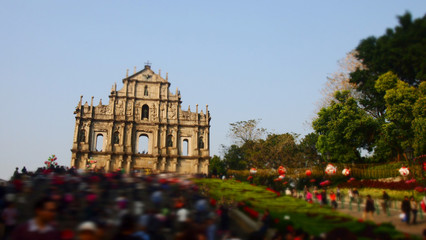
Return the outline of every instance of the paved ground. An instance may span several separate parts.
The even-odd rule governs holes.
[[[387,213],[383,213],[382,209],[380,207],[380,214],[374,213],[374,221],[377,223],[391,222],[399,231],[413,235],[422,236],[423,229],[426,229],[426,214],[423,212],[423,220],[420,216],[420,213],[417,214],[417,224],[413,225],[412,224],[408,225],[408,224],[400,220],[399,215],[402,212],[398,208],[400,203],[391,203],[390,213],[389,211],[390,217]],[[345,201],[344,208],[338,208],[338,211],[345,213],[357,218],[362,218],[364,207],[363,203],[359,206],[361,211],[358,211],[358,205],[355,203],[352,204],[352,210],[349,209],[349,203]]]

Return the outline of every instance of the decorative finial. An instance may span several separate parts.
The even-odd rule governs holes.
[[[158,70],[158,74],[161,78],[161,69]]]
[[[127,69],[126,72],[126,79],[129,75],[129,69]]]
[[[134,68],[134,75],[136,72],[136,65]]]
[[[166,72],[166,80],[168,80],[168,72]]]
[[[102,99],[100,99],[99,104],[100,107],[102,104]]]
[[[196,112],[198,115],[198,104],[196,104]]]
[[[78,107],[81,107],[83,95],[81,95],[80,98],[78,105]]]
[[[91,99],[91,107],[93,107],[93,102],[94,96],[92,96]]]

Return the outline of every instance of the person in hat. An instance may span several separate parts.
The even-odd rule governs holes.
[[[77,238],[79,240],[96,240],[100,239],[98,237],[97,231],[98,233],[98,229],[95,223],[90,221],[87,221],[82,223],[78,226],[77,233],[78,231]]]

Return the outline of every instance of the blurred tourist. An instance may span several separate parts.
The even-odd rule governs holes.
[[[337,206],[336,195],[332,190],[330,194],[331,205],[333,209],[336,209],[338,205]]]
[[[383,212],[386,213],[387,211],[387,210],[389,203],[390,198],[386,191],[383,191],[381,206],[382,205]]]
[[[410,199],[410,204],[411,210],[413,214],[413,217],[412,224],[416,224],[417,223],[416,219],[417,221],[418,204],[412,195]],[[410,219],[407,220],[410,221]]]
[[[405,196],[404,199],[401,204],[401,210],[405,215],[404,221],[408,224],[410,224],[410,219],[411,205],[409,200],[407,196]]]
[[[336,196],[338,201],[341,201],[341,196],[342,198],[340,188],[338,187],[337,186],[336,192]]]
[[[16,228],[12,234],[11,239],[14,240],[39,240],[46,239],[53,240],[60,239],[60,234],[52,224],[52,222],[55,218],[57,209],[56,203],[52,200],[48,198],[44,198],[38,201],[37,201],[34,207],[35,214],[34,218],[20,225]]]
[[[89,221],[87,221],[82,223],[78,226],[77,233],[78,231],[77,238],[79,240],[98,240],[98,231],[97,227],[94,222]]]
[[[130,214],[126,214],[121,218],[121,222],[117,232],[114,238],[112,239],[117,240],[140,240],[140,238],[134,235],[136,232],[136,221]]]
[[[359,192],[357,188],[354,188],[353,192],[353,196],[355,200],[360,200],[359,195],[360,197]]]
[[[17,222],[18,212],[16,208],[15,209],[15,205],[13,202],[9,202],[7,205],[7,206],[3,211],[1,217],[3,221],[4,225],[4,232],[3,239],[7,239],[7,238],[14,229],[16,226]]]
[[[354,197],[352,189],[349,189],[348,192],[348,196],[351,202],[355,201],[354,200]]]
[[[373,221],[373,215],[375,210],[374,201],[369,194],[368,196],[367,194],[367,198],[365,207],[364,214],[363,218],[364,220],[368,218],[369,220]]]

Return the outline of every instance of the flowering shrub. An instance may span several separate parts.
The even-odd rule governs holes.
[[[93,169],[96,165],[97,161],[98,160],[95,160],[92,158],[88,159],[87,162],[86,169],[89,170]]]
[[[50,168],[51,166],[55,167],[58,166],[57,161],[56,163],[57,158],[54,154],[50,156],[47,161],[44,162],[46,168]]]
[[[247,206],[244,206],[243,209],[244,212],[248,214],[248,216],[249,216],[255,220],[257,220],[259,216],[259,213],[255,210],[254,209]]]
[[[278,196],[280,196],[280,192],[278,192],[270,188],[266,188],[266,190],[274,193]]]

